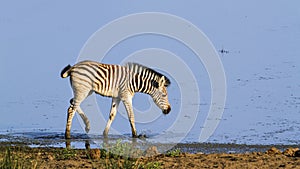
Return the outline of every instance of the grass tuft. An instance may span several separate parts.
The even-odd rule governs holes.
[[[18,155],[17,152],[13,152],[10,147],[7,147],[6,151],[5,152],[4,157],[1,156],[2,159],[0,159],[0,169],[18,169],[29,168],[33,169],[37,168],[37,161],[32,159],[24,158]]]

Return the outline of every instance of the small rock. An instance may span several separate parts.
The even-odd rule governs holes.
[[[300,150],[297,150],[294,154],[295,157],[300,157]]]
[[[47,158],[47,160],[51,161],[55,158],[51,155],[48,155]]]
[[[135,149],[137,150],[132,151],[130,155],[131,158],[135,158],[135,159],[140,157],[141,155],[142,157],[143,152],[139,149]]]
[[[264,154],[261,152],[253,152],[252,154],[259,156],[262,156]]]
[[[265,154],[271,155],[282,154],[282,152],[276,148],[274,147],[273,147],[265,152],[267,153]]]
[[[284,168],[286,167],[286,164],[280,164],[279,167]]]
[[[160,154],[159,153],[159,151],[158,151],[156,146],[150,146],[145,152],[145,156],[152,156]]]
[[[299,150],[299,148],[290,148],[286,149],[283,153],[285,155],[289,157],[294,157],[295,156],[295,152]]]
[[[101,153],[100,149],[90,149],[88,152],[88,157],[92,159],[100,159],[101,155]]]

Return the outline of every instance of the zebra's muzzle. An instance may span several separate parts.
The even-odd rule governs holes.
[[[168,114],[171,110],[171,106],[169,105],[167,109],[163,110],[163,114]]]

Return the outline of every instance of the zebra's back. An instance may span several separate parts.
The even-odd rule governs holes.
[[[77,88],[84,87],[86,91],[86,89],[92,90],[97,93],[103,96],[114,97],[118,97],[119,92],[120,88],[125,80],[126,78],[126,68],[122,66],[118,65],[110,65],[96,62],[92,61],[84,61],[76,64],[71,68],[71,70],[70,74],[72,86],[76,88],[77,85],[79,87]]]

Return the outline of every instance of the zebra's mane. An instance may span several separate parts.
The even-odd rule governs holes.
[[[129,68],[131,70],[138,70],[138,72],[141,72],[145,70],[150,72],[151,73],[155,74],[156,76],[160,77],[164,76],[165,78],[166,83],[165,84],[166,87],[170,85],[171,82],[170,81],[166,76],[150,68],[140,64],[132,62],[129,62],[124,65]]]

